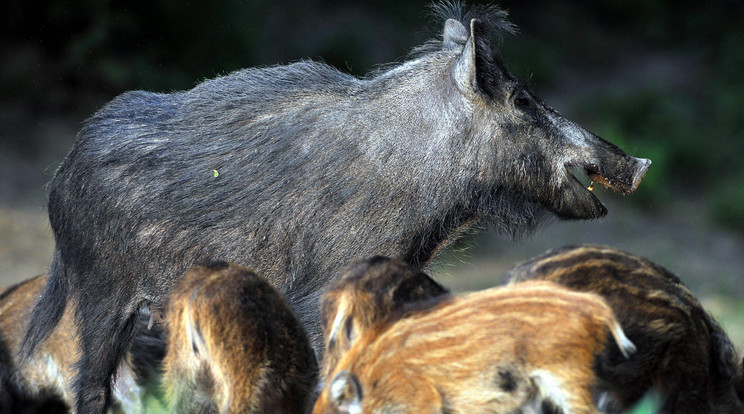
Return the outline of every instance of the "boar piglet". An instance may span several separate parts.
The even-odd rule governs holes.
[[[108,404],[108,383],[132,337],[132,315],[146,303],[155,316],[162,312],[168,293],[189,267],[215,257],[251,267],[285,295],[318,351],[323,349],[319,299],[323,287],[340,276],[342,264],[381,253],[422,268],[466,229],[492,227],[510,236],[527,234],[546,218],[593,219],[607,214],[603,203],[574,176],[573,170],[624,194],[636,190],[651,161],[636,158],[558,114],[510,73],[491,44],[491,38],[512,28],[500,9],[485,7],[462,11],[458,2],[446,2],[441,39],[426,43],[405,61],[360,79],[315,61],[240,70],[174,93],[129,92],[117,97],[89,119],[49,185],[48,211],[57,249],[50,276],[24,340],[23,353],[28,358],[56,325],[69,298],[78,308],[76,320],[84,337],[76,389],[85,412],[102,412]]]
[[[527,280],[546,280],[580,291],[595,293],[603,297],[614,311],[628,337],[637,347],[637,352],[629,360],[622,357],[616,349],[608,348],[600,357],[598,373],[610,388],[609,394],[601,396],[603,408],[610,412],[622,412],[635,404],[650,390],[661,396],[662,413],[744,413],[744,376],[741,357],[720,325],[703,308],[692,292],[672,273],[647,259],[605,246],[585,245],[559,248],[548,252],[519,265],[507,273],[507,278],[513,282],[521,283]]]
[[[74,305],[66,308],[58,326],[30,360],[24,363],[17,358],[18,348],[30,318],[31,312],[49,276],[39,275],[2,290],[0,294],[0,403],[0,413],[60,413],[75,412],[73,380],[79,353],[80,336],[74,320]],[[148,391],[157,392],[156,385],[159,379],[158,365],[163,356],[165,348],[160,327],[147,330],[149,316],[145,312],[136,320],[135,335],[131,347],[122,360],[113,380],[112,396],[115,408],[126,413],[138,413],[143,411],[143,398]]]
[[[611,310],[599,296],[570,290],[549,282],[527,282],[508,287],[495,288],[445,299],[389,323],[378,323],[367,329],[336,365],[314,408],[313,414],[334,413],[390,413],[459,414],[512,413],[527,407],[544,406],[566,413],[596,413],[591,391],[599,386],[593,371],[597,356],[607,347],[618,347],[623,354],[632,354],[634,346],[624,335]]]
[[[218,412],[223,413],[248,413],[301,414],[309,411],[312,392],[317,376],[317,362],[306,334],[283,296],[263,279],[247,268],[224,262],[211,262],[190,269],[174,289],[171,295],[166,316],[168,343],[164,364],[165,368],[164,380],[173,412],[182,413]]]
[[[391,322],[393,318],[403,316],[408,309],[419,307],[420,302],[448,297],[448,291],[422,271],[401,261],[379,256],[354,263],[345,271],[340,280],[331,285],[324,294],[321,303],[321,312],[324,322],[325,350],[322,368],[322,378],[326,378],[342,355],[348,351],[361,333],[374,324],[382,321]]]

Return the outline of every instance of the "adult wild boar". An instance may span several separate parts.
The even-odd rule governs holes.
[[[360,80],[319,62],[305,61],[283,66],[241,70],[200,84],[190,90],[166,94],[135,91],[117,97],[89,119],[50,184],[49,216],[57,245],[49,279],[23,343],[28,356],[56,324],[69,298],[76,298],[78,322],[83,332],[77,403],[81,413],[102,411],[108,404],[110,378],[130,341],[136,313],[147,306],[157,315],[173,283],[193,264],[215,258],[250,266],[271,281],[288,299],[318,349],[322,345],[318,301],[320,292],[351,260],[383,254],[420,267],[429,263],[440,250],[470,226],[490,224],[506,235],[526,233],[551,213],[563,219],[593,219],[607,214],[604,205],[570,173],[568,167],[583,169],[595,180],[625,194],[635,190],[651,162],[626,155],[623,151],[556,113],[509,73],[489,41],[492,35],[511,30],[503,12],[494,7],[465,12],[456,6],[443,8],[448,14],[441,39],[422,45],[408,61]]]

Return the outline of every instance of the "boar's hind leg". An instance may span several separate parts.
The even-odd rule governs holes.
[[[109,305],[104,300],[97,303],[90,303],[80,304],[77,310],[77,318],[82,333],[81,350],[81,358],[78,362],[78,374],[75,381],[75,387],[77,411],[80,414],[104,413],[109,406],[111,390],[111,381],[126,350],[132,338],[137,314],[131,314],[128,318],[124,318],[112,312]]]

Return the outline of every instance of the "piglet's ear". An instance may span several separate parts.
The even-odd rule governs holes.
[[[414,304],[414,303],[443,295],[448,294],[448,290],[432,279],[422,271],[418,271],[412,276],[403,278],[393,292],[392,299],[394,309],[404,309],[406,305]]]
[[[481,34],[481,22],[477,19],[470,20],[470,34],[455,65],[453,74],[456,85],[461,92],[466,95],[476,94],[479,90],[477,71],[478,44],[481,43],[479,37]]]
[[[356,377],[352,374],[344,370],[337,374],[331,382],[329,387],[330,401],[336,410],[335,412],[345,414],[360,414],[362,411],[362,394],[361,387]]]
[[[357,334],[354,324],[353,316],[351,313],[351,305],[345,301],[340,303],[336,310],[327,340],[328,348],[336,348],[336,351],[345,352],[349,350],[357,338]]]
[[[452,19],[448,19],[445,23],[444,27],[442,47],[446,49],[457,47],[461,47],[466,43],[468,35],[467,29],[459,21]]]

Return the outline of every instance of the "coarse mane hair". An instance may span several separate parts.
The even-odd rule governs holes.
[[[449,18],[459,22],[464,26],[468,28],[472,19],[480,20],[482,33],[484,39],[497,39],[497,46],[503,39],[505,35],[515,35],[518,31],[517,26],[507,20],[508,12],[495,5],[469,5],[456,0],[433,3],[428,7],[436,30],[440,31]],[[413,53],[417,54],[429,52],[435,50],[441,49],[442,45],[442,38],[429,41],[414,49]],[[438,33],[437,37],[441,37],[441,32]]]

